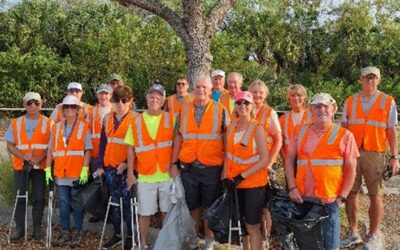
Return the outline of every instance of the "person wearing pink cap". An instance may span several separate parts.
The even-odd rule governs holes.
[[[268,184],[267,173],[267,169],[269,159],[269,155],[263,127],[259,123],[253,116],[254,101],[251,93],[247,91],[236,92],[234,112],[237,117],[228,127],[225,136],[225,142],[224,177],[231,181],[232,185],[237,189],[240,218],[244,221],[247,234],[244,238],[244,249],[262,249],[262,241],[260,227],[260,222],[265,196],[266,185]]]

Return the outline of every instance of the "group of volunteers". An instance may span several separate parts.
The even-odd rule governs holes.
[[[361,91],[349,97],[344,104],[341,126],[334,123],[333,118],[339,106],[329,93],[317,93],[309,99],[305,87],[298,84],[289,86],[286,98],[292,109],[280,117],[266,102],[269,91],[265,83],[258,79],[251,82],[247,91],[242,91],[243,77],[239,72],[231,72],[226,76],[223,70],[213,70],[210,75],[199,75],[193,81],[193,88],[190,93],[187,77],[179,77],[175,82],[176,94],[166,97],[165,88],[159,84],[150,85],[146,96],[147,108],[141,113],[135,111],[134,96],[131,88],[124,84],[120,76],[114,74],[97,89],[97,104],[92,106],[81,101],[83,91],[81,83],[73,82],[68,84],[67,95],[48,118],[40,113],[43,101],[38,93],[28,91],[22,101],[27,114],[12,120],[6,134],[7,147],[14,159],[14,195],[29,188],[25,178],[26,165],[30,166],[29,171],[33,195],[33,236],[37,241],[43,238],[41,228],[46,184],[54,180],[59,202],[61,231],[53,243],[62,247],[78,247],[81,243],[84,211],[80,189],[74,187],[76,183],[86,184],[90,174],[103,175],[112,203],[110,212],[114,235],[102,247],[108,249],[124,241],[124,249],[132,249],[132,236],[130,190],[134,184],[137,189],[141,249],[150,249],[149,232],[152,215],[160,211],[163,219],[171,205],[169,192],[174,179],[180,176],[184,187],[186,204],[194,221],[197,234],[205,236],[205,250],[213,249],[214,238],[203,212],[221,195],[223,180],[237,189],[240,216],[244,223],[246,234],[243,238],[244,249],[268,249],[272,225],[271,216],[266,206],[266,194],[269,178],[276,171],[279,154],[284,166],[288,195],[293,202],[302,203],[304,198],[316,199],[325,206],[329,216],[322,221],[324,249],[350,247],[364,242],[364,249],[384,249],[382,234],[379,229],[383,215],[383,177],[387,163],[394,176],[399,169],[397,135],[397,109],[394,98],[378,90],[381,79],[380,69],[374,67],[364,67],[360,75]],[[359,198],[363,176],[368,191],[370,224],[367,239],[361,239],[358,226]],[[10,240],[15,243],[25,235],[25,207],[23,199],[18,199],[16,211],[16,232]],[[345,204],[350,230],[345,239],[340,240],[340,208]],[[190,249],[200,249],[198,235],[190,238]],[[123,240],[121,232],[121,215],[127,226],[127,236]],[[74,214],[74,226],[70,227],[70,213]],[[390,159],[384,158],[388,150]],[[122,214],[119,205],[122,198]]]

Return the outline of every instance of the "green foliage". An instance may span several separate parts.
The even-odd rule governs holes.
[[[7,204],[11,204],[14,199],[13,194],[13,189],[12,191],[13,185],[13,168],[11,160],[6,162],[2,162],[0,166],[0,202],[3,203]]]
[[[285,0],[281,1],[239,0],[232,11],[228,14],[222,27],[212,39],[211,50],[213,57],[212,69],[219,68],[227,72],[236,71],[243,73],[246,86],[259,77],[270,87],[269,104],[279,110],[288,108],[285,98],[287,85],[299,83],[307,87],[310,94],[323,91],[331,93],[341,106],[346,97],[360,88],[358,81],[360,68],[369,65],[375,65],[381,69],[383,80],[380,88],[398,99],[400,95],[399,87],[400,59],[400,19],[399,2],[391,0],[372,0],[348,1],[332,6],[323,1],[305,1]],[[0,107],[20,107],[21,98],[27,90],[36,90],[46,98],[45,107],[53,107],[65,96],[65,87],[69,81],[80,81],[84,87],[84,101],[95,103],[94,93],[97,86],[104,81],[110,73],[117,73],[122,75],[126,83],[134,88],[136,102],[140,108],[145,106],[144,94],[150,84],[157,80],[165,85],[168,94],[173,94],[175,77],[186,74],[187,68],[184,47],[174,31],[161,18],[138,9],[127,9],[115,3],[102,3],[90,1],[26,0],[0,14],[0,93],[2,97]],[[161,1],[181,14],[181,1],[163,1]],[[204,9],[206,13],[216,4],[217,0],[204,0]]]

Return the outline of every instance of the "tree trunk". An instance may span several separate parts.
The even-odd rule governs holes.
[[[181,39],[184,45],[188,64],[188,77],[191,87],[194,79],[199,75],[210,73],[212,58],[210,47],[212,37],[215,33],[223,21],[225,15],[233,5],[236,0],[221,0],[217,1],[209,13],[205,15],[204,10],[205,0],[182,0],[182,14],[179,14],[160,2],[151,0],[117,0],[120,4],[127,6],[136,6],[155,14],[167,21]]]

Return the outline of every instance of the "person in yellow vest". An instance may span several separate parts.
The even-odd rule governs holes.
[[[138,207],[141,241],[144,250],[149,248],[149,241],[148,237],[151,218],[158,210],[162,211],[163,219],[171,205],[169,192],[172,182],[169,171],[172,161],[172,142],[174,134],[174,129],[173,125],[174,115],[161,109],[165,102],[165,90],[163,86],[159,84],[153,84],[149,89],[146,97],[147,101],[147,108],[142,114],[138,114],[133,120],[125,138],[125,142],[130,145],[128,153],[128,188],[137,182]],[[134,166],[138,174],[138,179],[134,175]]]
[[[75,96],[76,97],[80,100],[81,100],[83,93],[83,91],[82,84],[75,82],[70,82],[67,87],[67,95]],[[87,103],[81,102],[82,109],[80,110],[79,117],[81,119],[88,123],[90,123],[92,119],[92,117],[93,107]],[[50,117],[54,122],[58,122],[62,120],[63,116],[62,104],[58,104],[50,116]]]
[[[125,84],[121,76],[117,74],[113,73],[115,74],[111,74],[108,78],[107,81],[108,87],[109,85],[112,89],[113,90],[117,87],[124,85],[126,85]],[[137,112],[137,106],[133,98],[132,105],[133,111]]]
[[[166,110],[167,111],[171,113],[175,116],[177,116],[183,104],[183,103],[192,101],[194,97],[193,96],[192,94],[188,92],[189,88],[188,79],[184,76],[182,76],[177,79],[176,84],[176,94],[172,95],[167,98],[167,105],[165,106]]]
[[[76,97],[72,95],[68,95],[63,99],[62,106],[63,119],[53,126],[49,143],[49,148],[46,161],[46,166],[45,171],[47,184],[52,180],[54,175],[59,204],[60,213],[61,231],[55,242],[55,246],[66,247],[65,244],[69,244],[70,248],[79,247],[82,239],[83,212],[83,203],[80,190],[76,188],[77,183],[84,184],[88,182],[89,165],[92,147],[91,136],[89,128],[89,124],[79,118],[79,112],[82,107],[81,101]],[[72,208],[75,225],[74,226],[75,231],[70,235],[70,218],[71,206]],[[51,166],[54,160],[53,172]]]
[[[98,159],[96,166],[96,172],[98,176],[105,175],[105,182],[113,204],[120,204],[120,198],[122,198],[123,219],[125,222],[128,230],[124,245],[125,249],[131,249],[132,245],[132,235],[130,201],[130,193],[128,189],[126,180],[127,176],[127,160],[128,146],[124,141],[125,136],[133,118],[137,114],[132,111],[133,91],[128,85],[121,85],[113,90],[112,99],[114,106],[113,111],[105,116],[100,139],[100,145]],[[111,205],[110,212],[114,233],[112,238],[102,246],[106,249],[111,248],[122,241],[121,228],[121,211],[119,206]]]
[[[280,154],[283,161],[285,160],[288,148],[289,138],[291,138],[296,128],[303,125],[311,122],[312,117],[311,113],[307,107],[307,90],[303,85],[295,84],[288,87],[286,98],[287,102],[291,105],[291,110],[287,112],[280,117],[280,123],[282,130],[283,142],[283,146],[281,149]]]
[[[237,190],[240,217],[244,220],[246,229],[248,236],[244,237],[244,249],[258,250],[262,250],[262,241],[260,229],[260,220],[265,199],[266,186],[268,183],[267,173],[272,164],[267,147],[266,137],[263,126],[257,120],[253,118],[254,104],[253,97],[251,93],[247,91],[240,91],[235,96],[235,112],[238,118],[229,125],[225,137],[226,144],[225,149],[224,172],[227,178],[232,181]]]
[[[225,84],[225,72],[217,69],[217,70],[212,71],[211,75],[213,88],[212,89],[211,99],[216,100],[214,101],[219,101],[221,95],[227,94],[229,92],[224,88]]]
[[[221,172],[224,158],[223,153],[223,136],[225,132],[227,124],[229,124],[229,116],[222,104],[210,99],[212,85],[210,76],[200,75],[194,81],[194,88],[193,93],[195,97],[194,101],[185,103],[182,108],[180,113],[177,117],[175,128],[175,136],[172,160],[173,164],[171,168],[171,176],[174,177],[179,174],[178,165],[181,170],[180,173],[185,191],[185,198],[192,217],[196,223],[196,229],[199,234],[201,210],[208,208],[221,192]],[[207,220],[204,220],[204,224],[207,250],[213,248],[213,234],[208,228]],[[198,238],[193,237],[191,245],[192,250],[198,248]]]
[[[289,140],[289,148],[285,164],[285,170],[288,186],[288,192],[291,200],[297,203],[303,203],[303,197],[318,199],[325,206],[328,213],[328,218],[322,220],[324,247],[326,249],[339,249],[340,243],[340,208],[343,204],[353,185],[356,172],[356,162],[359,154],[354,137],[351,132],[333,123],[333,116],[337,109],[336,101],[328,93],[320,93],[313,96],[310,101],[310,108],[314,121],[309,124],[302,125]],[[294,173],[297,158],[297,171],[296,176]],[[301,244],[307,244],[305,241]],[[306,245],[304,249],[308,249]]]
[[[256,79],[249,85],[249,90],[252,94],[254,101],[253,109],[255,118],[260,124],[263,128],[266,136],[266,141],[269,153],[271,160],[269,166],[266,168],[271,170],[269,174],[273,176],[277,168],[277,157],[282,146],[282,141],[281,128],[279,122],[278,116],[275,110],[267,105],[266,100],[269,93],[269,89],[263,81]],[[272,224],[271,216],[266,206],[266,202],[264,203],[263,212],[264,234],[266,239],[265,242],[265,248],[269,249],[268,248],[270,240],[270,236]],[[268,184],[266,188],[270,188]]]
[[[349,196],[346,208],[350,229],[347,238],[342,241],[342,247],[348,247],[363,242],[358,231],[359,196],[363,177],[368,190],[368,194],[370,201],[369,214],[370,224],[368,237],[363,249],[384,249],[383,239],[379,229],[384,212],[383,207],[383,187],[384,183],[383,176],[386,167],[385,154],[388,149],[391,156],[388,164],[395,175],[399,167],[397,132],[396,128],[397,124],[397,109],[394,98],[378,90],[381,79],[380,69],[373,67],[366,67],[361,70],[360,81],[362,87],[361,91],[351,96],[346,100],[342,120],[342,126],[347,128],[353,133],[361,155],[357,163],[357,173],[356,180]]]
[[[31,180],[33,195],[28,195],[33,201],[32,217],[33,221],[33,235],[36,240],[42,239],[41,226],[45,203],[44,199],[45,187],[45,174],[43,170],[45,166],[45,159],[47,152],[48,143],[50,136],[50,131],[52,123],[50,119],[45,116],[41,115],[40,111],[42,106],[42,100],[39,94],[35,92],[27,92],[23,98],[23,105],[26,110],[24,115],[12,120],[7,130],[5,137],[7,144],[7,148],[12,156],[14,170],[13,195],[16,196],[18,189],[20,194],[25,194],[28,185],[27,181]],[[18,199],[15,215],[16,225],[16,233],[9,239],[14,243],[25,235],[25,203],[24,199]],[[28,180],[25,180],[27,172],[28,171]]]
[[[237,92],[241,91],[241,88],[243,84],[243,77],[240,73],[236,72],[232,72],[228,74],[227,80],[228,88],[228,92],[220,96],[220,103],[222,103],[228,112],[229,115],[231,120],[233,120],[235,116],[234,115],[233,110],[234,112],[234,104],[235,100],[234,98]]]

